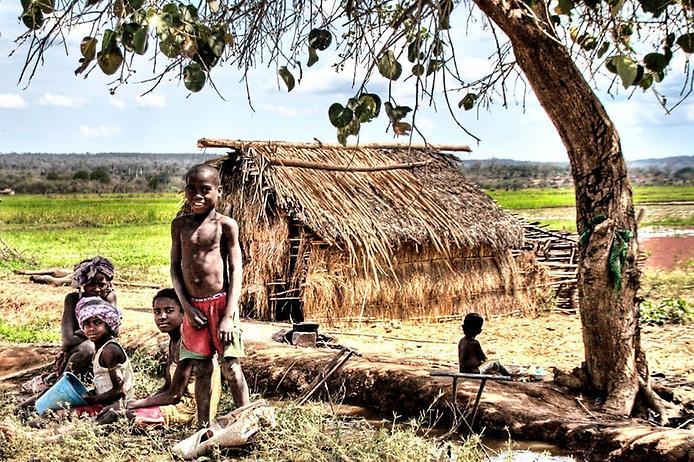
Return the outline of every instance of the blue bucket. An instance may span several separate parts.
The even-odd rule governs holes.
[[[37,400],[35,404],[35,409],[39,414],[43,414],[49,409],[56,410],[65,408],[68,406],[72,407],[86,404],[82,396],[87,394],[87,390],[84,384],[72,373],[66,372],[60,379]]]

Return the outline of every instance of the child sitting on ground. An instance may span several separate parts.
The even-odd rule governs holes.
[[[165,384],[151,396],[145,398],[127,402],[125,409],[125,416],[139,425],[167,424],[190,424],[196,419],[195,388],[195,377],[191,360],[180,359],[181,329],[184,313],[175,291],[171,287],[159,291],[154,297],[152,310],[155,323],[160,331],[169,335],[168,353],[165,371]],[[210,419],[215,417],[221,392],[221,377],[219,368],[215,360],[212,378],[212,391],[210,399]],[[112,423],[121,415],[118,407],[111,407],[97,416],[97,423],[102,424]]]
[[[79,374],[89,371],[95,351],[95,344],[89,340],[79,325],[75,311],[78,303],[83,297],[98,297],[108,302],[112,305],[116,306],[116,295],[111,284],[115,273],[113,264],[106,258],[97,256],[83,261],[74,266],[73,280],[72,285],[79,290],[68,294],[65,298],[61,324],[62,342],[62,352],[57,369],[57,375],[60,376],[66,369]]]
[[[461,339],[458,346],[459,372],[464,373],[486,374],[491,373],[498,373],[502,375],[510,375],[506,368],[498,362],[486,363],[480,370],[480,366],[488,359],[482,349],[480,343],[474,338],[481,333],[484,320],[478,313],[469,313],[465,316],[462,328],[464,335]]]
[[[121,314],[119,309],[108,302],[99,297],[82,297],[74,309],[80,327],[90,341],[94,344],[96,352],[92,361],[94,390],[84,398],[86,405],[75,407],[75,411],[79,414],[97,415],[105,406],[114,403],[121,399],[129,397],[133,384],[133,374],[132,367],[127,355],[121,346],[115,341],[116,333],[121,323]]]

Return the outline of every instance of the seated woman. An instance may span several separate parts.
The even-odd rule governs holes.
[[[94,343],[88,339],[85,333],[79,325],[75,311],[80,300],[86,297],[98,297],[114,306],[117,302],[112,283],[115,273],[113,264],[106,258],[97,256],[83,261],[74,266],[73,281],[72,285],[78,290],[69,294],[65,298],[61,324],[62,342],[62,352],[58,361],[57,376],[60,376],[66,369],[78,374],[90,371],[92,360],[96,350]]]

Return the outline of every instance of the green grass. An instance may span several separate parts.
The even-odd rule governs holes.
[[[54,326],[50,328],[46,326],[32,325],[17,325],[8,323],[0,318],[0,340],[18,343],[57,343],[60,339],[60,334]]]
[[[508,209],[514,210],[559,207],[571,207],[575,205],[574,188],[537,188],[512,191],[500,190],[488,190],[489,195],[493,198],[502,206]],[[634,188],[634,200],[635,204],[644,203],[671,202],[694,201],[694,186],[649,186]]]
[[[167,193],[165,194],[102,194],[41,196],[37,195],[20,195],[3,197],[0,203],[0,230],[23,229],[27,227],[78,226],[84,227],[95,226],[111,226],[115,225],[169,223],[176,214],[181,204],[181,195]]]
[[[23,261],[19,259],[0,261],[0,272],[5,274],[16,268],[70,268],[80,260],[99,254],[111,259],[116,267],[117,278],[121,280],[136,280],[163,283],[168,281],[168,273],[170,242],[170,223],[180,208],[181,195],[166,193],[162,194],[102,194],[41,196],[35,195],[8,196],[0,201],[0,237],[24,257]]]

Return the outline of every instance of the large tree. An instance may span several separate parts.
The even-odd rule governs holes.
[[[22,0],[22,20],[28,29],[17,45],[28,53],[21,77],[30,80],[44,59],[44,52],[77,26],[91,25],[90,36],[82,40],[76,73],[91,72],[97,65],[104,73],[115,76],[113,90],[132,76],[134,58],[157,59],[150,85],[154,88],[168,73],[179,75],[190,92],[200,91],[224,63],[247,71],[261,63],[273,63],[290,92],[295,85],[295,75],[304,73],[330,49],[337,50],[335,68],[348,73],[344,66],[360,62],[361,70],[353,99],[331,104],[327,113],[341,143],[359,132],[361,124],[377,118],[382,105],[394,133],[405,135],[416,129],[416,112],[421,103],[444,99],[456,124],[455,111],[485,106],[500,98],[505,104],[512,82],[525,78],[558,131],[568,153],[576,190],[577,224],[580,235],[579,298],[585,348],[585,369],[590,389],[605,399],[606,410],[623,415],[630,414],[639,400],[667,419],[667,409],[651,389],[647,363],[640,343],[637,294],[639,283],[637,227],[627,173],[618,133],[590,84],[606,81],[626,89],[652,89],[667,112],[691,92],[693,76],[687,61],[694,48],[691,0],[474,0],[467,2],[444,0],[350,0],[323,2],[316,0],[203,0],[199,1],[141,0]],[[465,25],[450,23],[454,9],[482,19],[497,50],[491,73],[471,83],[461,77],[456,60],[457,45],[448,30]],[[411,108],[396,102],[390,93],[378,95],[366,90],[374,71],[394,82],[409,74],[417,92]],[[657,88],[681,54],[679,76],[685,75],[680,99],[670,104]],[[459,93],[457,110],[450,97]]]

